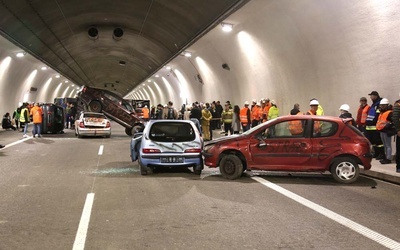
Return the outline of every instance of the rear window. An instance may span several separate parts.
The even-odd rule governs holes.
[[[166,122],[161,123],[154,123],[150,129],[149,138],[154,141],[163,142],[180,142],[191,141],[195,140],[196,136],[195,132],[192,126],[188,123]]]
[[[84,114],[84,118],[104,118],[106,117],[102,114]]]

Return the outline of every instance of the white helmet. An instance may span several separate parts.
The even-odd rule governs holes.
[[[386,98],[382,98],[380,102],[380,104],[389,104],[389,100]]]
[[[344,104],[340,106],[339,110],[343,110],[349,112],[350,108],[348,104]]]
[[[318,101],[314,99],[315,100],[311,100],[309,105],[311,106],[314,105],[319,105],[319,102]]]

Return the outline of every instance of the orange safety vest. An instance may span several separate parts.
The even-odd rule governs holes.
[[[42,108],[39,107],[39,106],[35,106],[31,109],[30,114],[30,116],[31,114],[33,118],[33,122],[34,124],[38,124],[42,123],[42,119],[43,113]]]
[[[149,117],[149,109],[145,107],[143,109],[142,107],[143,117],[144,119],[148,119]]]
[[[266,105],[262,110],[262,122],[266,122],[268,120],[268,116],[269,110],[270,109],[272,105],[268,104],[270,105]]]
[[[298,135],[302,134],[304,130],[303,131],[303,126],[301,120],[297,120],[293,121],[289,121],[289,129],[292,135]],[[301,112],[299,112],[295,115],[301,115]]]
[[[321,123],[318,121],[314,121],[314,133],[320,133],[321,131]],[[306,115],[317,115],[315,114],[314,114],[312,110],[308,110],[310,111],[307,111]]]
[[[243,107],[240,111],[240,122],[245,126],[247,125],[249,121],[248,120],[247,113],[249,109],[249,108],[244,107],[244,109]]]
[[[260,117],[259,116],[259,112],[260,106],[259,108],[256,104],[253,108],[252,106],[251,113],[251,119],[254,120],[259,121]]]
[[[376,129],[379,130],[383,130],[388,123],[389,123],[388,119],[387,119],[389,115],[392,111],[393,110],[389,110],[385,111],[386,112],[380,114],[378,118],[378,120],[376,124]]]
[[[366,118],[367,120],[368,113],[370,106],[368,105],[366,105],[362,111],[361,117],[361,121],[360,119],[361,124],[365,124],[366,122]]]

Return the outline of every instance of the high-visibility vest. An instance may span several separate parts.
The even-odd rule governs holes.
[[[247,115],[249,108],[245,107],[241,109],[240,112],[239,117],[240,115],[240,122],[245,126],[247,125],[249,121],[248,122],[248,117]]]
[[[251,113],[251,120],[254,120],[259,121],[260,117],[259,112],[260,107],[256,105],[253,108],[252,106]]]
[[[28,115],[28,110],[27,108],[23,108],[21,111],[21,115],[20,116],[19,121],[23,123],[27,122],[29,121],[26,121],[25,117],[25,113],[26,111],[26,116],[30,117]]]
[[[366,105],[362,111],[360,122],[363,124],[365,124],[367,118],[368,112],[368,111],[370,107],[369,105]]]
[[[321,132],[321,122],[317,121],[314,121],[314,133],[318,133]],[[307,111],[306,115],[317,115],[316,113],[314,114],[315,113],[311,110]]]
[[[298,135],[302,134],[304,130],[303,129],[302,123],[301,120],[297,120],[293,121],[289,121],[289,129],[292,135]],[[301,112],[299,112],[295,115],[301,115]]]
[[[149,117],[149,109],[145,107],[143,109],[142,107],[143,117],[144,119],[148,119]]]
[[[393,110],[389,110],[385,111],[386,112],[380,114],[378,118],[377,125],[376,123],[376,128],[378,131],[383,130],[388,123],[389,123],[388,119],[387,119],[389,115],[392,111]]]
[[[42,119],[43,113],[42,108],[41,108],[38,106],[34,106],[31,110],[30,114],[33,118],[33,122],[34,124],[38,124],[42,123]]]
[[[269,110],[271,107],[270,103],[269,105],[266,105],[262,110],[262,122],[266,122],[268,120],[268,116]]]

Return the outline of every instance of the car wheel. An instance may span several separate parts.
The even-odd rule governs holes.
[[[357,179],[359,175],[359,167],[357,163],[354,159],[346,157],[339,157],[333,161],[330,171],[331,172],[333,177],[337,182],[346,184],[355,182]]]
[[[225,155],[222,159],[219,166],[220,170],[221,173],[224,178],[233,180],[241,176],[241,175],[243,171],[243,164],[241,160],[240,160],[238,156],[231,154],[227,155]]]
[[[144,131],[143,130],[143,126],[141,125],[135,125],[131,130],[131,135],[135,135],[136,133]]]
[[[91,101],[89,104],[89,110],[93,112],[98,112],[98,113],[102,111],[102,107],[100,102],[98,101]]]
[[[125,128],[125,132],[128,136],[132,136],[132,129],[130,128]]]
[[[141,175],[145,175],[150,174],[153,172],[151,168],[149,167],[143,166],[140,160],[140,157],[138,157],[138,162],[140,170]]]

